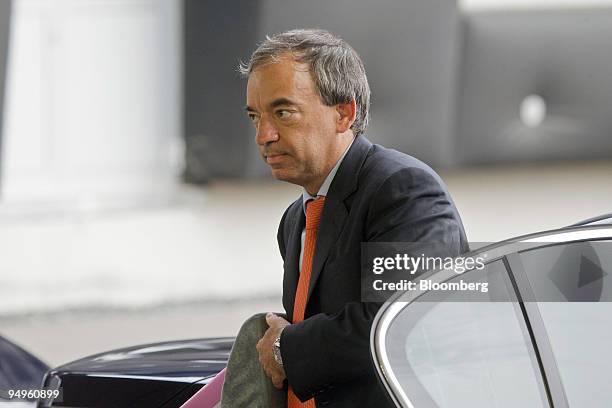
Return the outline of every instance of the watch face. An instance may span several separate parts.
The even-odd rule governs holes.
[[[280,351],[280,338],[281,337],[277,338],[273,344],[273,355],[276,362],[280,365],[282,365],[282,359]]]

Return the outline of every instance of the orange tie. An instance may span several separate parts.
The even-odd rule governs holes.
[[[325,197],[318,197],[317,199],[310,201],[306,204],[306,215],[305,238],[304,244],[301,270],[297,287],[293,311],[293,323],[297,323],[303,321],[305,312],[314,255],[318,229],[325,201]],[[316,408],[315,402],[314,398],[302,403],[294,393],[291,386],[289,386],[288,393],[288,408]]]

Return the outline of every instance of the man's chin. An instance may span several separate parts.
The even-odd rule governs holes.
[[[299,184],[299,183],[295,174],[290,169],[278,167],[278,168],[271,167],[271,172],[273,177],[278,180],[288,182],[294,184]]]

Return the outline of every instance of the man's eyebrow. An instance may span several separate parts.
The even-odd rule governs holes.
[[[287,98],[286,98],[282,97],[284,98],[279,98],[272,101],[269,105],[272,108],[279,107],[277,106],[293,105],[297,105],[297,103]]]
[[[274,108],[280,106],[293,105],[297,105],[297,103],[287,98],[282,97],[284,98],[279,98],[272,101],[269,105],[270,108]],[[253,108],[247,105],[243,108],[248,112],[258,112]]]

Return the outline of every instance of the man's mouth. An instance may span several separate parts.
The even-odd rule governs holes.
[[[271,165],[279,163],[285,158],[286,154],[282,153],[275,153],[271,154],[267,154],[265,157],[266,163],[269,165]]]

